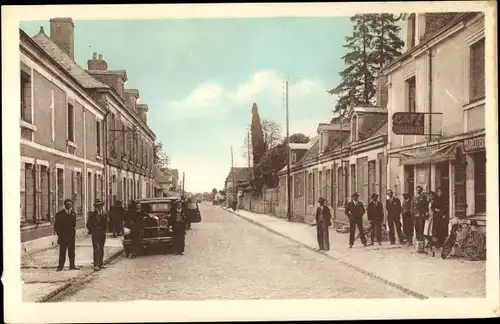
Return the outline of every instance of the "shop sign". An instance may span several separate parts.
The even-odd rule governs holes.
[[[394,134],[401,135],[424,135],[425,130],[424,129],[425,113],[415,113],[397,112],[392,115],[392,130]]]
[[[463,143],[464,151],[467,152],[482,149],[486,148],[485,147],[485,136],[483,135],[481,136],[475,137],[473,138],[465,139]]]

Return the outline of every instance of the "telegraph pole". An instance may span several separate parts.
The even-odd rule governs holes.
[[[249,169],[251,167],[250,148],[250,127],[249,130],[247,132],[247,149],[248,161],[248,165]],[[249,209],[251,212],[252,208],[252,198],[253,196],[252,185],[250,181],[250,188],[249,205]]]
[[[234,173],[234,164],[233,153],[233,149],[231,145],[231,168],[232,180],[233,198],[233,202],[236,197],[236,189]]]
[[[290,164],[290,159],[289,126],[289,117],[288,96],[288,92],[289,80],[287,80],[285,84],[285,98],[286,120],[286,127],[287,149],[287,211],[288,221],[291,221],[291,197]]]

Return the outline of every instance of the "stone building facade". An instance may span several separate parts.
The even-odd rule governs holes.
[[[147,125],[148,105],[138,104],[139,90],[123,88],[128,76],[125,71],[108,71],[106,61],[96,55],[88,62],[88,71],[82,69],[74,60],[74,25],[71,18],[55,18],[50,20],[50,38],[41,27],[39,34],[31,38],[20,29],[21,75],[21,110],[20,114],[21,158],[21,225],[27,232],[36,227],[37,234],[22,234],[22,241],[52,234],[50,222],[56,211],[61,208],[65,198],[73,199],[81,228],[85,222],[87,213],[93,209],[93,201],[98,198],[104,200],[107,208],[117,199],[127,203],[132,199],[153,195],[153,144],[156,136]]]
[[[21,236],[22,241],[52,234],[51,222],[56,211],[62,208],[64,199],[68,198],[73,199],[78,218],[78,228],[83,227],[90,202],[96,197],[103,197],[103,179],[104,165],[102,156],[97,149],[104,144],[102,140],[102,122],[106,112],[81,86],[77,79],[33,39],[20,30],[20,81],[21,85],[20,120],[21,154],[21,204],[20,208]]]
[[[388,109],[388,122],[391,123],[392,115],[397,112],[409,112],[426,113],[424,135],[397,135],[390,131],[388,137],[388,184],[399,192],[413,193],[416,186],[420,185],[427,191],[442,188],[449,202],[448,212],[451,216],[474,218],[484,225],[486,217],[486,162],[485,139],[485,34],[483,13],[432,13],[418,14],[413,13],[404,15],[406,26],[406,52],[398,59],[385,67],[383,74],[387,77],[389,90]]]

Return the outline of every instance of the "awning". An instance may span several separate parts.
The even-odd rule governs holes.
[[[409,165],[429,163],[437,163],[446,161],[455,160],[457,156],[457,149],[461,146],[462,142],[454,142],[452,143],[440,144],[424,147],[413,149],[399,153],[400,163],[404,165]]]

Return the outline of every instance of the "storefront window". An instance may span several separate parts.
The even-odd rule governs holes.
[[[474,184],[475,198],[475,213],[486,213],[486,155],[485,151],[474,154],[474,178],[475,186]]]

